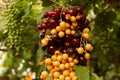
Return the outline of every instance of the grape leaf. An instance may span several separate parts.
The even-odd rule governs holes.
[[[72,0],[70,1],[71,5],[75,6],[78,5],[84,6],[88,1],[89,0]]]
[[[23,50],[22,54],[19,54],[23,57],[22,58],[26,59],[30,59],[32,56],[32,54],[30,50]]]
[[[42,6],[46,7],[52,5],[52,2],[49,0],[41,0],[42,2]]]
[[[90,80],[101,80],[95,73],[91,73],[90,78]]]
[[[75,66],[75,70],[77,77],[81,80],[90,80],[89,74],[89,70],[86,66],[77,65]]]
[[[36,54],[36,58],[37,64],[38,66],[40,62],[43,58],[45,54],[45,53],[46,52],[41,50],[43,49],[39,48]]]

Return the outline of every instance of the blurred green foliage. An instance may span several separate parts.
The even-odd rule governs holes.
[[[94,80],[98,78],[96,75],[96,74],[103,80],[120,80],[120,66],[119,61],[120,63],[120,1],[118,0],[55,0],[59,3],[62,4],[67,3],[73,6],[79,5],[84,7],[84,12],[86,13],[87,17],[90,21],[91,33],[91,39],[93,46],[94,44],[94,49],[91,55],[91,62],[90,60],[91,65],[90,67],[92,72],[95,72],[90,74],[92,79],[90,80]],[[58,6],[58,5],[48,0],[22,0],[23,3],[28,2],[25,4],[31,4],[31,6],[27,5],[23,6],[23,11],[26,11],[22,15],[24,22],[25,23],[21,23],[21,25],[24,24],[26,29],[26,34],[21,38],[25,40],[26,41],[22,42],[27,44],[23,51],[17,52],[13,49],[8,48],[8,57],[5,62],[4,66],[7,67],[6,73],[4,75],[12,78],[12,80],[14,80],[15,77],[21,77],[22,72],[26,70],[29,67],[31,67],[32,71],[37,73],[37,78],[39,78],[39,75],[41,71],[45,69],[45,65],[41,66],[39,66],[39,61],[40,61],[42,57],[40,55],[44,53],[41,51],[39,41],[40,41],[39,36],[39,31],[37,30],[37,26],[42,20],[40,16],[42,16],[44,11],[48,10],[53,8],[53,6]],[[7,17],[5,15],[0,17],[0,29],[3,29],[2,31],[0,30],[0,41],[6,41],[7,37],[7,35],[5,35],[4,36],[3,31],[5,28],[5,22],[7,22],[6,19],[3,18]],[[23,70],[18,71],[17,69],[19,65],[24,58],[25,62],[25,63],[22,64],[24,65],[22,69]],[[15,69],[16,73],[16,75],[14,75],[11,73],[11,69]],[[13,4],[12,3],[11,1],[7,0],[5,1],[9,3],[10,3],[9,6]],[[22,5],[22,3],[17,3],[17,5]],[[20,0],[15,0],[14,2],[19,1]],[[20,16],[18,13],[17,16]],[[3,9],[0,10],[4,11]],[[16,21],[18,19],[17,17]],[[42,1],[42,6],[41,4]],[[30,35],[29,33],[30,30]],[[39,10],[38,8],[39,6]],[[28,36],[29,34],[29,38]]]

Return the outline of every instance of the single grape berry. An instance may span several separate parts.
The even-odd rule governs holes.
[[[42,40],[45,36],[45,32],[43,30],[42,32],[40,32],[39,36]]]
[[[54,53],[56,49],[56,46],[50,46],[48,49],[49,52]]]
[[[78,43],[80,43],[79,39],[75,38],[73,38],[72,41],[72,45],[75,46],[79,46],[80,44]]]
[[[85,45],[85,49],[90,52],[93,50],[93,46],[89,43]]]

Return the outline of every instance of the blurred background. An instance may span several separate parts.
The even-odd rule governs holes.
[[[38,31],[37,26],[39,24],[43,21],[42,14],[43,16],[43,12],[50,10],[57,5],[53,3],[49,0],[0,0],[0,80],[24,80],[24,77],[31,75],[32,79],[38,79],[40,73],[44,67],[39,65],[39,61],[41,58],[40,54],[41,52],[39,35],[40,31]],[[120,80],[120,28],[120,0],[54,0],[57,2],[61,4],[67,3],[73,6],[77,6],[78,5],[83,6],[85,14],[86,14],[87,18],[90,22],[89,27],[90,25],[91,31],[91,37],[90,39],[94,47],[94,49],[92,53],[91,54],[91,58],[89,68],[90,66],[90,70],[97,74],[101,79],[102,80]]]

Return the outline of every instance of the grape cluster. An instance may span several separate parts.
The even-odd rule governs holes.
[[[56,50],[54,54],[54,56],[53,54],[50,58],[46,58],[44,62],[45,62],[47,70],[51,73],[50,74],[51,80],[55,80],[53,79],[60,80],[78,80],[78,79],[74,70],[74,64],[75,66],[78,62],[78,59],[74,57],[76,56],[74,55],[69,56],[67,53],[62,54],[59,50]],[[40,78],[44,80],[48,75],[49,74],[45,71],[44,70],[41,74]],[[46,76],[45,74],[46,72]]]
[[[52,60],[52,57],[56,55],[55,52],[57,49],[61,54],[57,56],[62,56],[66,54],[69,56],[75,55],[74,56],[75,58],[78,62],[75,64],[85,65],[90,58],[90,53],[93,49],[93,47],[89,40],[90,36],[90,27],[88,26],[89,22],[86,18],[86,16],[83,12],[83,8],[79,6],[75,7],[72,7],[67,10],[63,10],[62,8],[57,8],[54,10],[49,11],[44,13],[44,17],[45,19],[42,24],[38,25],[38,29],[41,30],[40,35],[43,52],[45,50],[47,51],[45,56],[48,59]],[[64,72],[63,70],[61,71],[62,70],[58,71],[57,76],[58,74],[60,75]],[[76,79],[72,79],[69,77],[70,79],[64,79],[66,80],[78,80]],[[51,65],[54,66],[54,61],[51,61]],[[65,61],[67,62],[63,65],[68,64],[69,64],[69,61]],[[53,78],[55,78],[56,80],[56,77],[53,73]],[[58,61],[56,61],[61,64],[63,63]],[[47,64],[46,62],[46,58],[45,60],[45,64]],[[63,79],[59,79],[60,80],[65,80]],[[75,69],[71,70],[74,71],[74,70]],[[71,68],[70,66],[69,69]],[[63,56],[62,58],[64,58]],[[58,80],[58,76],[57,78]],[[69,57],[68,58],[69,60]],[[55,67],[54,68],[55,70]],[[59,68],[60,70],[60,67]]]
[[[24,20],[22,19],[25,14],[24,10],[25,10],[26,5],[21,5],[23,1],[19,2],[20,1],[16,1],[16,2],[9,6],[7,16],[7,24],[6,22],[7,29],[6,27],[7,31],[7,37],[8,35],[7,40],[7,45],[8,47],[16,50],[17,52],[21,47],[25,46],[25,43],[23,38],[25,37],[26,31],[25,23],[21,20]]]

